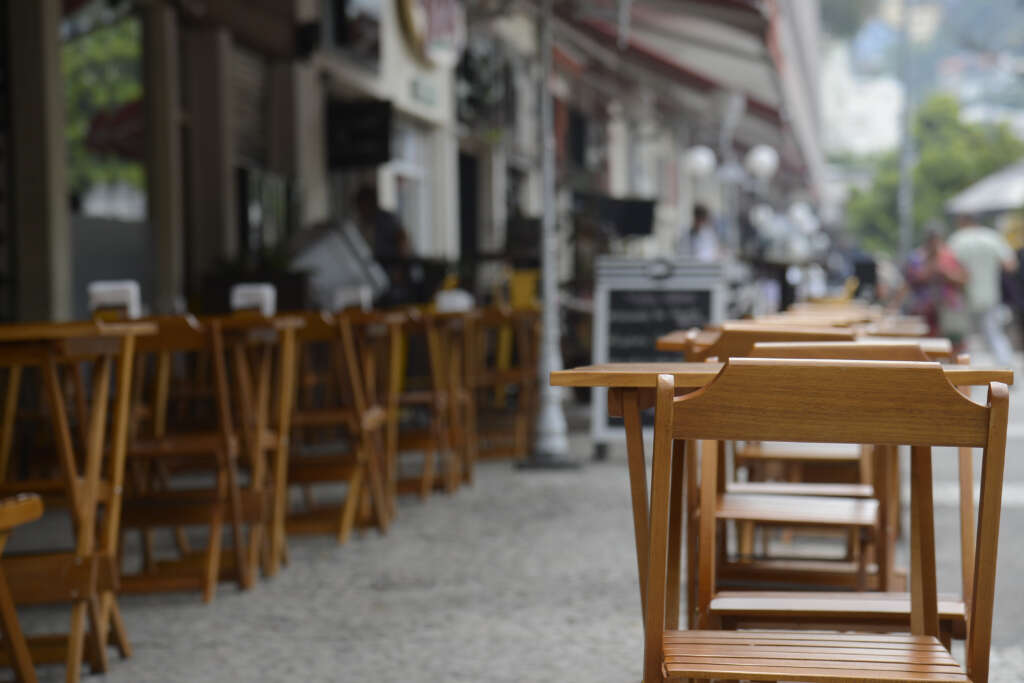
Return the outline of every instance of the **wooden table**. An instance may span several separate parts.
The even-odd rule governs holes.
[[[8,368],[3,414],[0,423],[0,472],[5,479],[8,470],[24,367],[40,367],[62,478],[58,481],[4,481],[0,489],[4,495],[37,489],[67,501],[73,523],[76,544],[72,551],[3,558],[2,564],[16,602],[28,604],[70,601],[72,607],[69,636],[41,636],[28,638],[35,663],[66,661],[66,680],[77,682],[86,650],[86,618],[90,621],[88,654],[94,671],[107,670],[106,644],[112,640],[124,657],[130,655],[130,646],[114,596],[117,580],[116,558],[120,532],[121,501],[131,401],[132,372],[136,337],[156,333],[156,325],[136,322],[90,322],[0,325],[0,364]],[[68,420],[59,369],[61,364],[71,365],[84,453],[78,453]],[[87,404],[79,366],[81,362],[93,362],[91,397]],[[114,414],[108,430],[108,406],[112,366],[116,364]],[[103,505],[106,513],[100,518],[99,505]]]
[[[608,416],[623,417],[626,434],[628,464],[642,612],[644,607],[649,532],[648,527],[648,500],[643,433],[642,411],[654,406],[658,374],[673,374],[677,391],[703,387],[714,379],[725,364],[713,362],[667,362],[663,363],[611,363],[579,367],[550,373],[550,383],[555,386],[578,387],[606,387],[608,391]],[[948,380],[955,386],[972,386],[985,385],[994,381],[1013,384],[1013,371],[1009,369],[970,365],[943,365]]]
[[[948,339],[939,337],[921,337],[905,338],[873,334],[868,330],[863,333],[857,335],[857,341],[870,342],[882,342],[887,344],[904,343],[920,346],[929,357],[938,360],[952,359],[954,352],[953,345]],[[707,330],[677,330],[662,336],[658,339],[656,347],[658,351],[664,351],[685,353],[692,350],[704,348],[714,343],[719,334],[717,330],[709,329]]]

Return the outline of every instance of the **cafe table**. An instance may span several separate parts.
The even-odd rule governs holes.
[[[112,640],[123,656],[130,656],[130,646],[114,596],[118,573],[116,565],[125,459],[129,426],[135,339],[156,333],[156,326],[149,322],[85,322],[0,325],[0,364],[7,369],[3,411],[0,420],[0,496],[31,492],[65,501],[73,519],[74,550],[6,557],[1,562],[16,604],[72,603],[70,630],[68,636],[36,636],[27,638],[34,663],[66,661],[68,681],[77,681],[83,658],[87,654],[95,672],[107,670],[106,644]],[[24,370],[27,366],[39,368],[60,471],[59,480],[10,481],[12,447]],[[72,435],[61,378],[61,367],[70,370],[81,434],[77,440]],[[80,365],[91,364],[91,395],[87,403]],[[114,389],[112,419],[108,420],[112,376]],[[92,627],[86,633],[86,618]]]
[[[623,418],[625,431],[638,573],[642,611],[644,606],[649,534],[648,527],[648,487],[646,475],[642,412],[654,406],[658,375],[672,374],[676,392],[699,389],[714,380],[725,364],[717,362],[634,362],[598,364],[551,372],[550,381],[553,386],[574,387],[603,387],[608,389],[608,416]],[[943,366],[947,378],[955,387],[984,386],[993,381],[1013,384],[1013,370],[986,366],[952,364]]]
[[[705,348],[715,342],[719,334],[717,329],[694,330],[677,330],[661,336],[656,343],[657,350],[662,351],[686,353]],[[950,340],[940,337],[915,337],[903,339],[903,343],[919,346],[932,360],[946,360],[954,358],[954,349]],[[882,342],[886,344],[900,343],[902,338],[871,333],[871,328],[867,328],[856,336],[857,341],[868,342]]]

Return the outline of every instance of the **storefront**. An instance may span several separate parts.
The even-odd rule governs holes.
[[[458,2],[399,0],[373,3],[336,0],[324,3],[322,47],[309,63],[296,67],[298,123],[297,165],[304,225],[353,218],[353,197],[361,187],[375,187],[379,206],[394,213],[408,236],[413,256],[456,260],[459,252],[458,178],[458,149],[455,119],[454,70],[466,28]],[[332,137],[350,137],[353,125],[369,132],[368,122],[357,123],[356,112],[370,101],[377,101],[391,124],[372,133],[381,138],[373,145],[386,151],[383,155],[324,155]]]

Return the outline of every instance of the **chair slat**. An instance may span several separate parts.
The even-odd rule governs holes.
[[[732,359],[722,370],[717,379],[702,390],[676,399],[674,438],[820,442],[826,433],[830,442],[844,443],[903,444],[942,446],[983,446],[988,438],[988,409],[968,400],[947,381],[939,364],[872,361],[761,360]],[[877,392],[880,386],[892,387],[893,391]],[[802,415],[804,420],[786,419],[795,414]],[[922,421],[920,415],[928,415],[930,420]]]

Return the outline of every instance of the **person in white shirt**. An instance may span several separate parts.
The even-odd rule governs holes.
[[[967,309],[972,321],[972,327],[982,333],[989,348],[1000,365],[1013,366],[1013,350],[1000,318],[1001,288],[1001,273],[1015,271],[1018,266],[1016,255],[1001,234],[991,228],[980,225],[970,216],[960,216],[958,220],[958,228],[947,243],[968,275],[965,287]]]
[[[718,237],[710,219],[708,210],[703,204],[695,204],[693,211],[693,222],[689,233],[690,251],[693,258],[703,262],[717,262],[720,255],[720,249]]]

